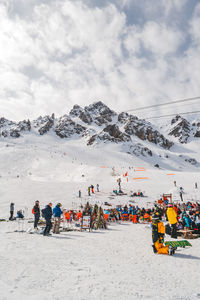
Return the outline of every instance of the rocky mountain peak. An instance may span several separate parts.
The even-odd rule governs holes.
[[[190,138],[191,129],[191,125],[186,119],[181,117],[182,116],[177,115],[176,117],[172,119],[171,123],[172,127],[169,132],[169,135],[180,138],[179,139],[180,143],[187,143],[189,136]]]

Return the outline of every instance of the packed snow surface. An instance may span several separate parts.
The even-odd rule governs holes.
[[[99,230],[91,232],[66,232],[48,237],[38,234],[29,234],[25,232],[15,232],[15,230],[26,230],[34,225],[27,222],[27,218],[32,218],[31,211],[35,200],[39,200],[42,208],[51,201],[54,205],[58,202],[62,202],[63,208],[72,208],[77,209],[88,201],[103,205],[107,201],[113,205],[120,204],[130,204],[130,191],[142,191],[147,197],[140,199],[134,199],[136,205],[147,208],[152,206],[162,193],[172,193],[174,201],[180,201],[179,194],[179,186],[184,188],[183,201],[200,201],[199,190],[195,188],[195,181],[200,186],[200,168],[180,172],[171,169],[169,164],[164,170],[153,168],[146,162],[139,158],[115,151],[115,146],[96,148],[89,148],[76,141],[54,140],[50,137],[40,138],[31,139],[9,140],[1,140],[0,147],[1,154],[0,159],[0,218],[8,219],[10,202],[15,202],[15,212],[19,209],[24,209],[26,221],[0,222],[0,299],[39,299],[43,300],[68,299],[84,300],[99,299],[200,299],[199,273],[200,259],[200,239],[191,240],[192,247],[187,249],[179,248],[174,256],[155,255],[152,250],[151,229],[149,225],[124,222],[120,224],[112,223],[107,230]],[[117,180],[120,176],[122,180],[122,190],[129,195],[111,198],[112,190],[117,188]],[[96,186],[97,182],[100,186],[100,192],[88,197],[87,192],[88,186],[92,184]],[[82,197],[78,198],[79,189],[82,193]],[[123,176],[127,171],[129,176]],[[177,183],[176,188],[173,181]]]

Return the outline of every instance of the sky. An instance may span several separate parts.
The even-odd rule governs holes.
[[[200,1],[194,0],[66,0],[0,0],[0,117],[5,117],[12,120],[33,119],[39,116],[54,113],[58,116],[68,113],[75,104],[85,106],[100,100],[114,110],[119,112],[144,106],[163,103],[179,99],[200,96],[199,72],[200,68]],[[169,112],[179,112],[197,110],[199,105],[198,100],[188,104],[173,106]],[[162,108],[158,113],[165,113],[166,109]],[[143,116],[149,116],[148,110]],[[151,114],[158,114],[157,110]]]

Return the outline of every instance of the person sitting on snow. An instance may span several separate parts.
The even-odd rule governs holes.
[[[17,211],[17,218],[23,219],[24,217],[22,213],[22,210],[18,210],[20,211]]]
[[[170,246],[164,246],[164,243],[165,227],[162,221],[161,223],[161,217],[158,215],[160,214],[155,213],[152,217],[152,233],[153,247],[154,253],[170,255],[173,255],[175,252],[175,248],[174,248]]]

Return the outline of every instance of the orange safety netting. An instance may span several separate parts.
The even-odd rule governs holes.
[[[148,179],[148,177],[137,177],[133,178],[133,180],[137,180]]]
[[[146,169],[142,167],[138,167],[134,170],[137,171],[146,171]]]

